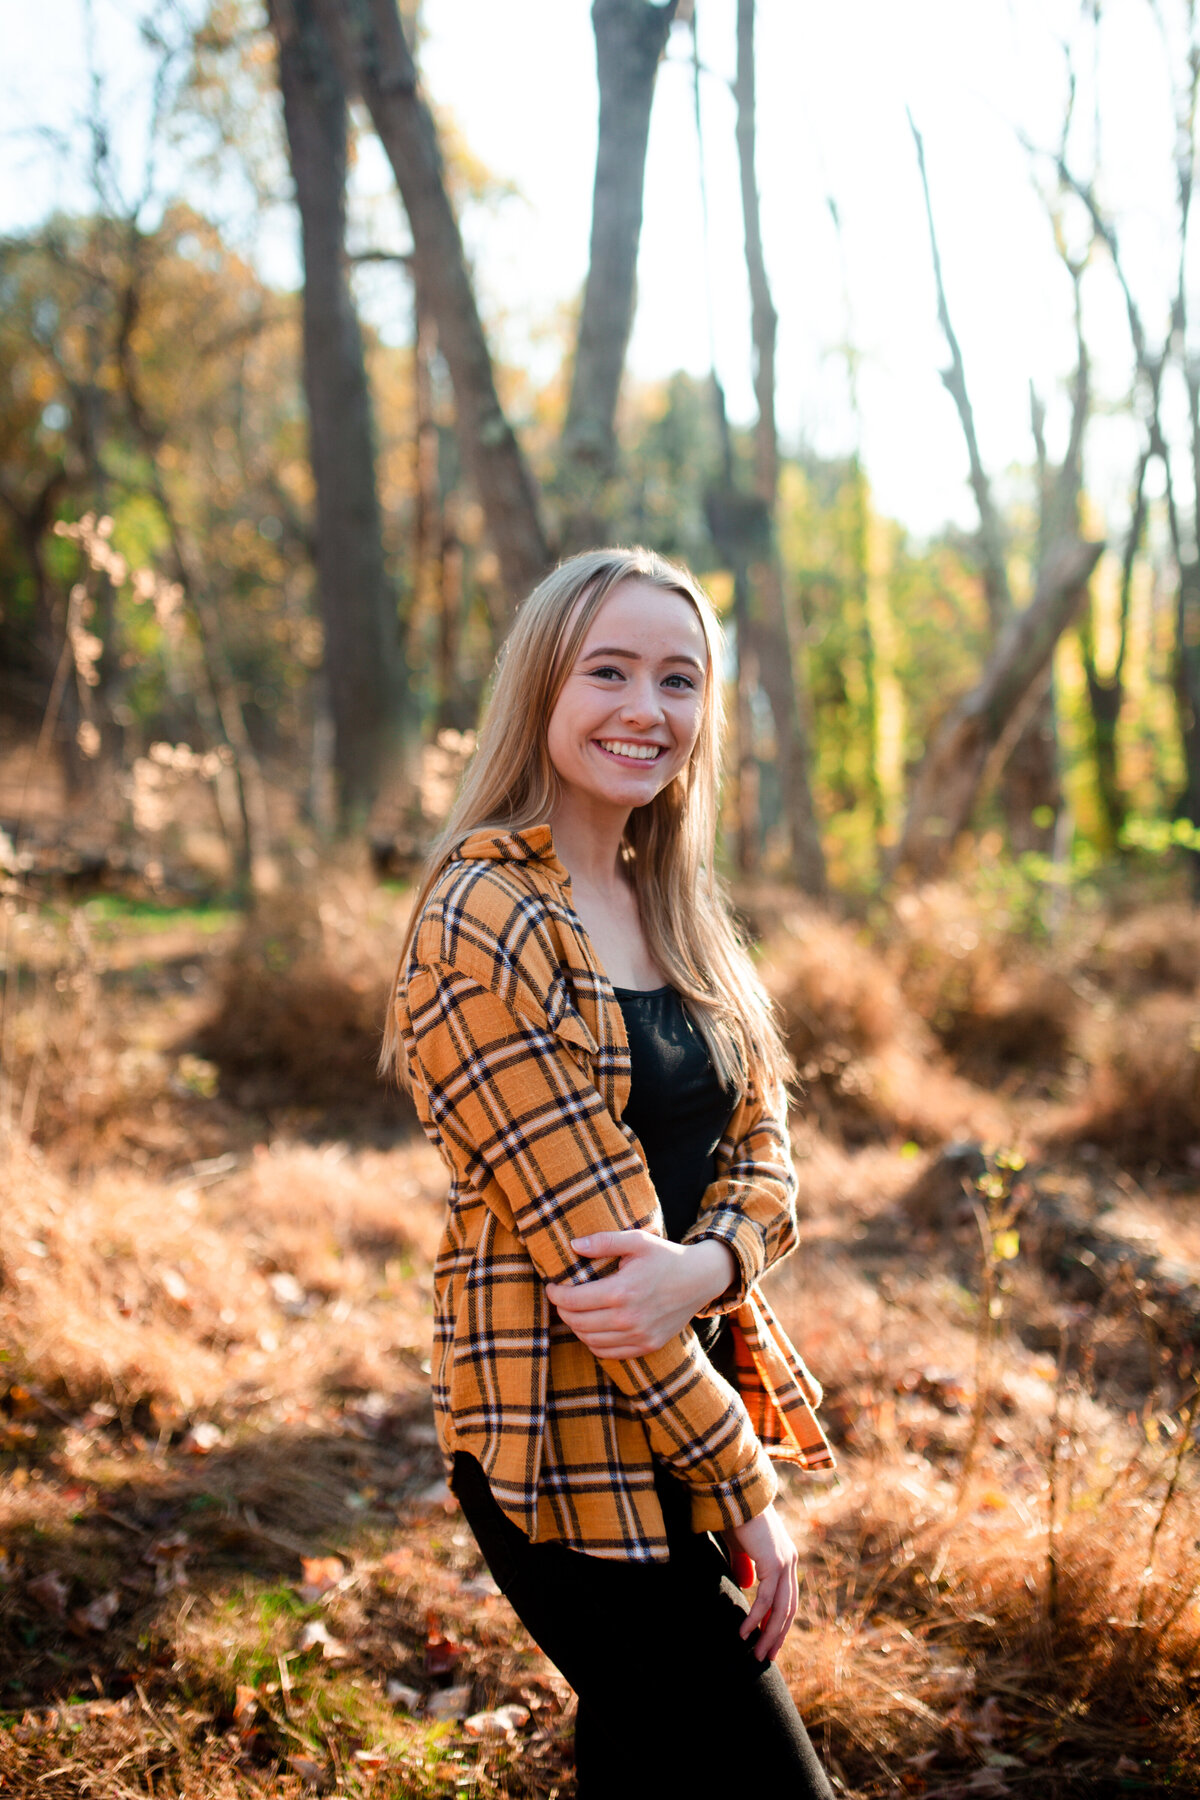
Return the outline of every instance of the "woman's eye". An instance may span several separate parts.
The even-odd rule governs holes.
[[[682,689],[694,691],[696,684],[692,678],[681,674],[674,674],[666,677],[666,684],[678,684]]]
[[[619,669],[607,666],[591,670],[588,673],[594,678],[611,678],[621,679],[624,673]]]

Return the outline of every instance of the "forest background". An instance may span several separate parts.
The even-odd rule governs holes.
[[[569,1700],[482,1581],[434,1465],[422,1378],[440,1175],[370,1071],[409,879],[468,757],[495,652],[517,603],[560,554],[601,541],[641,542],[690,563],[725,617],[730,732],[721,864],[782,1013],[801,1080],[795,1124],[808,1255],[773,1291],[826,1381],[841,1484],[792,1498],[813,1584],[788,1674],[844,1793],[1196,1792],[1195,1348],[1200,1318],[1193,1202],[1200,1163],[1200,359],[1195,348],[1193,205],[1200,29],[1191,0],[815,11],[764,0],[614,0],[501,9],[461,0],[170,0],[56,5],[10,13],[0,257],[0,835],[5,907],[0,1107],[10,1222],[0,1254],[0,1774],[14,1792],[76,1793],[81,1768],[115,1792],[568,1792]]]

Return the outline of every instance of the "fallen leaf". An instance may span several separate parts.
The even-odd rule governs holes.
[[[490,1574],[483,1572],[475,1576],[460,1581],[460,1590],[463,1595],[474,1597],[498,1597],[501,1590]]]
[[[377,1771],[385,1769],[389,1766],[390,1758],[387,1752],[381,1749],[359,1749],[354,1754],[354,1760],[362,1768],[372,1771]]]
[[[107,1630],[119,1608],[119,1596],[115,1590],[111,1590],[93,1599],[87,1606],[76,1609],[72,1614],[72,1620],[85,1629],[99,1633]]]
[[[304,1580],[297,1590],[300,1598],[308,1603],[314,1602],[337,1585],[345,1576],[346,1568],[341,1559],[335,1556],[322,1557],[301,1557]]]
[[[386,1685],[386,1697],[389,1702],[412,1714],[416,1714],[421,1706],[422,1694],[419,1690],[396,1679],[389,1679]]]
[[[435,1617],[431,1614],[427,1621],[427,1633],[424,1651],[424,1669],[426,1674],[432,1677],[439,1677],[453,1672],[461,1656],[461,1646],[455,1641],[444,1636]]]
[[[430,1485],[415,1496],[415,1504],[422,1506],[438,1506],[449,1515],[458,1510],[458,1504],[446,1481],[442,1479]]]
[[[153,1541],[143,1555],[143,1562],[155,1570],[155,1593],[162,1595],[187,1584],[186,1561],[193,1547],[187,1533],[177,1532]]]
[[[173,1301],[183,1304],[189,1302],[189,1290],[186,1280],[178,1269],[166,1265],[159,1272],[159,1279],[164,1290]]]
[[[259,1709],[259,1699],[256,1690],[248,1685],[238,1684],[236,1688],[235,1704],[233,1714],[234,1723],[238,1730],[244,1733],[255,1717]]]
[[[215,1423],[208,1421],[197,1421],[189,1429],[182,1441],[181,1447],[185,1452],[196,1455],[207,1455],[225,1441],[221,1430]]]
[[[461,1720],[469,1715],[473,1690],[468,1684],[441,1690],[430,1696],[426,1710],[429,1719],[438,1721]]]
[[[307,1292],[294,1275],[284,1271],[278,1271],[266,1277],[276,1304],[288,1317],[300,1317],[311,1309]]]
[[[323,1765],[310,1758],[295,1754],[287,1756],[288,1767],[309,1787],[317,1787],[325,1778],[325,1769]]]
[[[972,1724],[973,1733],[980,1743],[990,1743],[1002,1729],[1005,1721],[1005,1716],[997,1698],[993,1695],[988,1697],[975,1715]]]
[[[996,1769],[989,1767],[974,1770],[966,1785],[966,1792],[971,1795],[994,1797],[999,1800],[1013,1792]]]
[[[301,1632],[297,1648],[301,1653],[320,1646],[323,1659],[332,1661],[345,1659],[353,1653],[348,1646],[331,1635],[324,1623],[318,1620],[313,1620],[306,1623]]]
[[[464,1730],[472,1736],[482,1738],[502,1738],[512,1741],[518,1729],[529,1723],[530,1714],[527,1708],[514,1704],[510,1704],[499,1708],[471,1715],[464,1720]]]
[[[65,1617],[69,1585],[56,1570],[51,1569],[27,1583],[26,1594],[56,1617]]]

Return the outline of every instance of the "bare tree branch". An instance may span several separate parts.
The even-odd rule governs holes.
[[[937,295],[939,320],[950,354],[950,364],[941,377],[956,406],[968,452],[971,485],[980,518],[979,540],[986,602],[993,633],[998,631],[1012,610],[1012,600],[1007,573],[1003,528],[996,508],[989,479],[982,462],[961,349],[950,317],[928,179],[922,136],[909,110],[907,117],[915,144],[929,232]]]

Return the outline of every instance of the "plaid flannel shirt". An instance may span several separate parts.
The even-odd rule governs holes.
[[[547,1281],[585,1282],[598,1272],[570,1243],[585,1233],[638,1227],[663,1232],[662,1214],[635,1136],[620,1120],[629,1092],[630,1058],[621,1010],[569,899],[569,877],[544,826],[517,833],[476,833],[453,854],[426,903],[396,1000],[420,1120],[451,1170],[450,1212],[435,1266],[434,1406],[448,1469],[456,1449],[476,1456],[503,1511],[534,1541],[555,1540],[594,1556],[664,1562],[669,1552],[652,1476],[655,1457],[689,1486],[695,1530],[736,1526],[766,1509],[778,1487],[767,1453],[812,1470],[833,1465],[814,1411],[821,1392],[754,1285],[765,1269],[795,1246],[794,1179],[785,1127],[752,1089],[740,1100],[717,1151],[717,1173],[685,1242],[716,1238],[733,1252],[738,1275],[707,1311],[733,1315],[738,1392],[716,1373],[689,1328],[656,1353],[626,1360],[598,1360],[563,1324],[545,1296]]]

